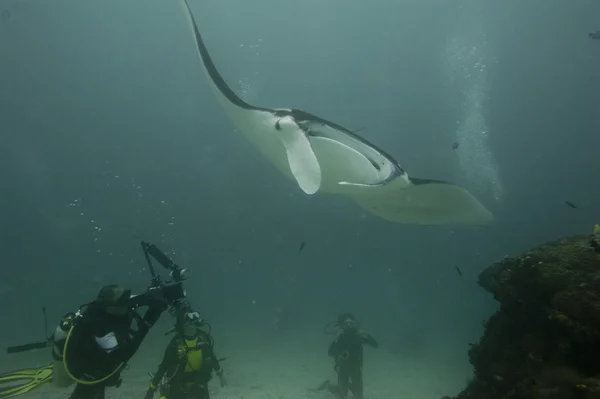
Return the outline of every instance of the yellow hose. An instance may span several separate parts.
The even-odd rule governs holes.
[[[106,376],[100,379],[91,381],[81,380],[73,376],[68,367],[66,353],[67,349],[73,330],[77,322],[74,320],[72,325],[69,330],[65,343],[63,351],[63,365],[66,372],[69,377],[76,382],[80,384],[88,385],[92,385],[100,383],[107,380],[118,372],[125,364],[125,362],[121,362],[115,369],[115,370],[110,373]]]

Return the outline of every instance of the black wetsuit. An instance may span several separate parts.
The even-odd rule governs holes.
[[[69,366],[69,370],[77,379],[88,380],[99,380],[111,374],[120,364],[128,362],[138,349],[148,330],[147,325],[137,331],[132,330],[133,317],[132,313],[119,316],[111,315],[105,312],[102,307],[92,303],[84,312],[82,318],[78,320],[68,344],[66,355]],[[93,384],[86,384],[78,383],[69,399],[104,399],[106,387],[120,386],[120,373],[122,368],[104,381]]]
[[[201,330],[198,330],[198,340],[196,348],[202,350],[202,364],[198,366],[190,364],[186,353],[187,349],[184,339],[179,336],[174,337],[170,342],[166,349],[161,363],[153,379],[152,384],[155,387],[159,386],[164,376],[166,375],[168,383],[160,386],[161,392],[161,397],[165,396],[168,399],[210,399],[208,383],[212,377],[213,370],[218,373],[222,370],[214,351],[212,339],[209,334]]]
[[[593,39],[600,39],[600,29],[599,31],[593,32],[589,34],[589,37]]]
[[[350,390],[354,398],[361,399],[363,396],[363,379],[362,375],[363,357],[363,343],[376,348],[378,345],[374,338],[369,333],[361,333],[354,331],[344,331],[330,344],[328,352],[329,356],[333,357],[335,361],[335,368],[338,378],[338,385],[329,385],[328,389],[335,394],[339,398],[346,398]]]

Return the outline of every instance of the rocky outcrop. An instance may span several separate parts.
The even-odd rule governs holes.
[[[479,278],[479,284],[494,295],[501,305],[498,311],[487,321],[483,338],[469,349],[469,358],[475,370],[473,378],[465,389],[455,398],[460,399],[541,399],[600,398],[600,254],[590,246],[591,236],[579,236],[562,239],[542,245],[514,258],[507,257],[482,272]]]

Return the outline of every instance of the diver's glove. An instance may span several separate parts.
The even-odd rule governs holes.
[[[152,327],[158,320],[162,314],[164,310],[162,307],[150,307],[146,312],[143,318],[144,323],[148,326],[148,328]]]
[[[364,331],[360,331],[358,334],[361,338],[363,341],[363,343],[367,344],[375,348],[378,348],[378,343],[370,333]]]
[[[119,388],[120,387],[122,383],[122,379],[120,377],[120,373],[117,373],[115,374],[104,381],[104,384],[109,387]]]
[[[126,363],[130,360],[137,351],[139,347],[149,331],[150,327],[135,311],[134,316],[137,326],[137,331],[131,331],[131,339],[128,345],[124,346],[121,350],[121,360]]]
[[[155,385],[150,385],[150,386],[147,391],[145,395],[144,399],[153,399],[156,388],[153,386]]]
[[[135,318],[136,321],[137,327],[137,334],[135,334],[139,337],[145,337],[149,331],[149,330],[151,326],[148,322],[146,322],[144,318],[138,317]]]
[[[225,387],[226,385],[226,380],[225,378],[223,369],[222,368],[216,372],[217,375],[219,379],[221,388]],[[148,399],[147,397],[146,399]]]
[[[159,298],[153,298],[153,300],[149,306],[149,307],[144,315],[143,320],[147,323],[149,327],[152,327],[158,320],[164,311],[168,308],[168,304]]]

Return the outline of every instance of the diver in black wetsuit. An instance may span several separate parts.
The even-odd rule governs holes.
[[[151,327],[158,319],[167,306],[160,298],[149,295],[138,296],[148,308],[143,318],[139,316],[134,307],[131,292],[117,285],[109,285],[102,288],[97,299],[86,306],[85,310],[78,315],[64,320],[65,325],[61,326],[63,333],[60,337],[56,332],[53,337],[55,348],[55,359],[63,359],[68,367],[67,374],[78,383],[69,399],[104,399],[106,387],[119,387],[121,382],[120,374],[124,366],[134,355]],[[132,330],[132,322],[136,320],[137,330]]]
[[[223,388],[226,383],[222,369],[214,351],[214,344],[211,334],[201,329],[206,325],[200,318],[197,312],[187,311],[180,316],[175,328],[176,334],[167,347],[162,361],[156,373],[146,394],[144,399],[152,399],[156,390],[160,389],[160,397],[170,399],[210,399],[208,383],[212,377],[213,370],[215,371]]]
[[[334,368],[337,374],[338,380],[338,384],[331,384],[329,380],[325,381],[317,390],[322,390],[326,389],[335,394],[337,398],[345,399],[350,391],[355,399],[362,399],[363,395],[363,377],[362,373],[363,359],[363,345],[367,344],[377,349],[378,345],[374,338],[368,333],[363,332],[358,330],[358,322],[351,313],[344,313],[339,316],[336,324],[339,329],[338,337],[329,345],[328,355],[333,358],[335,364]]]
[[[595,39],[600,39],[600,30],[598,30],[598,31],[590,33],[589,36],[590,38]]]

